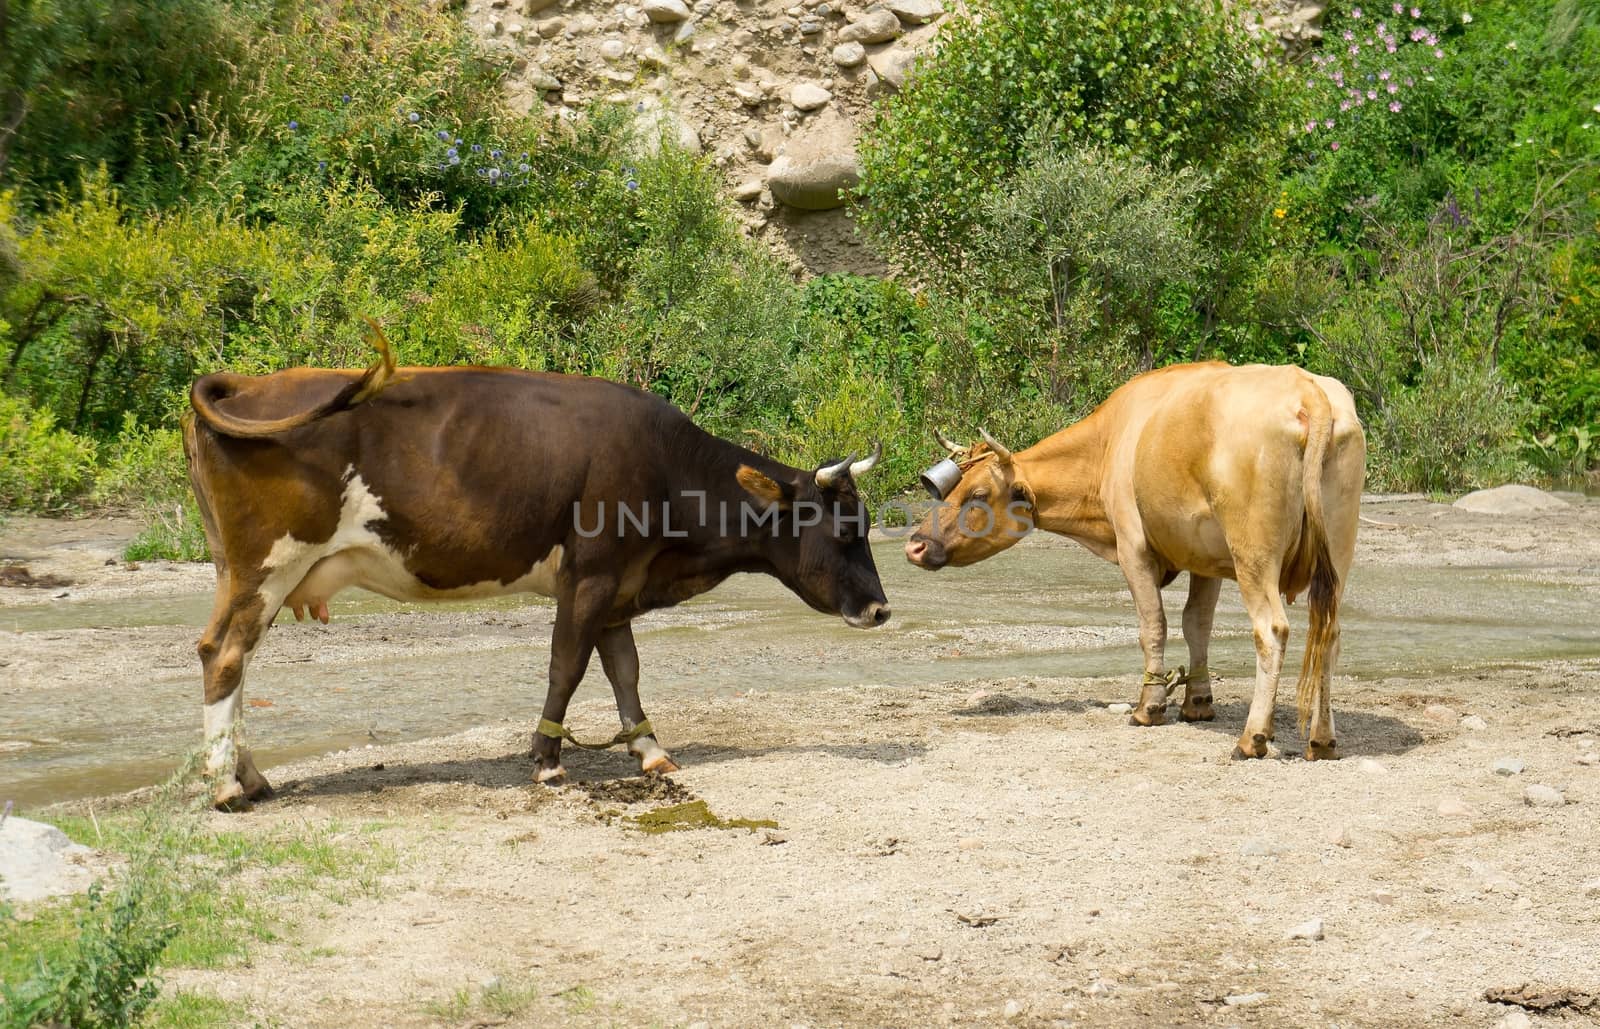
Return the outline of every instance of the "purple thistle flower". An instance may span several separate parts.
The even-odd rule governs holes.
[[[1387,92],[1392,95],[1399,91],[1399,87],[1396,83],[1390,82],[1387,86]]]
[[[453,139],[453,143],[457,148],[463,143],[462,139],[458,137]]]
[[[1393,12],[1398,15],[1404,12],[1404,6],[1400,3],[1393,3]]]
[[[524,173],[524,174],[530,171],[530,165],[526,163],[521,163],[518,167],[519,172]]]
[[[501,177],[502,171],[497,167],[488,169],[488,178],[492,181],[496,181]]]
[[[1354,40],[1354,33],[1350,30],[1346,29],[1343,34],[1343,39],[1348,42]]]
[[[454,147],[449,147],[446,152],[446,158],[453,158],[458,157],[458,150]]]
[[[449,141],[451,137],[450,133],[445,130],[439,130],[436,134],[437,138],[443,141]]]
[[[1416,7],[1412,7],[1409,12],[1412,18],[1416,19],[1421,17],[1421,13],[1420,9]]]
[[[1366,100],[1376,100],[1378,95],[1375,90],[1370,90],[1366,92]]]
[[[297,131],[299,126],[298,121],[292,119],[287,125],[288,130],[292,132]]]
[[[1341,102],[1340,107],[1340,112],[1348,112],[1351,108],[1351,103],[1348,99]]]
[[[630,178],[626,183],[626,188],[631,191],[637,191],[639,187],[638,182],[634,179]]]
[[[342,95],[341,100],[342,103],[347,104],[351,102],[351,95],[347,93]]]
[[[490,155],[491,159],[498,160],[502,157],[502,151],[497,149],[491,150]]]
[[[1391,73],[1387,70],[1383,70],[1378,73],[1378,77],[1380,80],[1387,81],[1391,78]]]
[[[414,124],[420,121],[420,115],[415,111],[409,113],[407,117],[409,122]]]
[[[1331,150],[1336,151],[1340,149],[1340,142],[1336,140],[1331,142],[1330,147]]]
[[[1330,118],[1323,121],[1323,127],[1327,129],[1332,129],[1335,125],[1334,119]]]
[[[317,166],[320,173],[326,171],[328,163],[326,160],[319,161]]]
[[[1353,7],[1351,13],[1352,17],[1359,20],[1363,17],[1363,13],[1361,7]]]
[[[483,148],[481,144],[471,144],[471,151],[474,153],[481,153]]]

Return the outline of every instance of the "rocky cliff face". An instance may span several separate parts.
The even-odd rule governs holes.
[[[858,181],[855,139],[876,98],[901,88],[932,44],[947,13],[944,2],[962,14],[966,0],[798,0],[624,0],[468,0],[463,16],[492,50],[506,54],[514,70],[507,87],[514,107],[533,116],[569,117],[598,101],[633,103],[644,121],[708,157],[721,170],[750,234],[767,242],[797,273],[882,272],[885,265],[860,237],[837,193]],[[1263,0],[1262,22],[1292,47],[1318,39],[1324,4],[1294,0]]]

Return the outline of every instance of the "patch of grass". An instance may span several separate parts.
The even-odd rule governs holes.
[[[426,1015],[445,1021],[458,1022],[479,1011],[498,1016],[509,1017],[519,1015],[533,1006],[539,998],[539,991],[536,985],[528,982],[510,982],[496,978],[478,988],[468,985],[457,988],[447,998],[427,1002],[422,1009]],[[565,998],[577,990],[583,990],[587,998],[585,1010],[593,1006],[592,993],[580,985],[560,995]]]
[[[141,515],[147,524],[129,543],[123,553],[124,561],[166,560],[194,562],[210,561],[209,546],[196,504],[191,497],[181,502],[168,505],[154,504],[141,505]]]
[[[248,1010],[244,1005],[228,1001],[210,994],[179,991],[161,998],[150,1010],[146,1024],[153,1029],[214,1029],[214,1027],[247,1024],[251,1021]]]
[[[625,820],[644,833],[653,834],[708,828],[727,830],[746,829],[753,832],[759,829],[776,829],[780,827],[776,821],[767,819],[725,819],[712,813],[704,799],[660,808],[637,815],[626,816]]]
[[[596,1007],[597,1001],[594,991],[585,985],[580,984],[558,994],[559,999],[564,1002],[572,1014],[582,1014],[590,1012]]]

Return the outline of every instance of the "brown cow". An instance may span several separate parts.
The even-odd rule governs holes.
[[[558,780],[567,705],[596,649],[616,695],[624,742],[648,773],[676,769],[645,718],[637,691],[639,667],[630,621],[645,611],[681,603],[740,571],[773,574],[812,607],[861,628],[881,625],[890,614],[866,539],[867,515],[853,484],[878,458],[848,459],[809,472],[791,468],[705,433],[664,399],[600,379],[474,367],[396,369],[380,335],[381,360],[369,370],[294,369],[260,377],[220,373],[196,381],[183,431],[189,471],[219,577],[213,614],[198,647],[203,667],[207,764],[219,807],[242,807],[271,791],[246,750],[237,746],[245,665],[281,607],[326,619],[328,599],[350,585],[411,602],[531,592],[557,598],[546,701],[534,742],[538,781]]]
[[[1339,649],[1338,605],[1353,557],[1365,460],[1365,437],[1348,390],[1337,380],[1295,368],[1204,363],[1169,367],[1133,378],[1083,420],[1014,455],[987,435],[966,452],[960,479],[905,546],[909,561],[928,570],[973,564],[1008,548],[1034,527],[1069,537],[1123,570],[1139,616],[1145,673],[1133,724],[1162,724],[1170,689],[1185,682],[1184,721],[1214,718],[1206,656],[1221,579],[1236,579],[1254,629],[1257,663],[1254,697],[1234,757],[1263,757],[1273,736],[1274,703],[1289,630],[1282,601],[1309,589],[1310,631],[1297,694],[1302,729],[1310,722],[1307,760],[1338,757],[1328,687]],[[1191,574],[1182,630],[1190,655],[1189,671],[1165,672],[1166,619],[1160,591],[1182,570]]]

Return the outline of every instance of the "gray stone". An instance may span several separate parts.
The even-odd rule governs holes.
[[[870,44],[887,42],[899,36],[902,30],[899,19],[888,10],[878,9],[865,13],[857,20],[841,29],[838,37],[841,42],[858,42]]]
[[[883,50],[868,57],[868,64],[881,82],[889,88],[895,91],[902,89],[917,57],[916,53],[897,47]]]
[[[27,902],[84,891],[91,883],[94,874],[82,863],[92,852],[89,848],[74,843],[60,830],[53,826],[13,816],[0,823],[0,896],[14,902]]]
[[[1569,510],[1571,505],[1549,493],[1527,485],[1511,484],[1492,489],[1482,490],[1467,494],[1454,502],[1453,507],[1467,512],[1492,515],[1526,515],[1558,510]]]
[[[538,34],[545,39],[552,39],[561,33],[566,27],[565,19],[556,17],[539,22],[536,27]]]
[[[853,188],[860,180],[859,167],[854,155],[826,154],[809,159],[795,158],[785,154],[775,159],[770,166],[768,184],[774,199],[787,206],[802,210],[828,210],[842,206],[845,202],[840,196],[841,191]]]
[[[562,89],[562,84],[558,78],[541,68],[533,68],[528,74],[527,79],[532,87],[541,92],[550,92]]]
[[[736,200],[747,203],[753,202],[759,198],[765,187],[762,181],[758,179],[750,179],[741,183],[734,188],[733,195]]]
[[[1475,814],[1475,810],[1459,798],[1451,796],[1446,796],[1441,798],[1437,808],[1439,814],[1446,817],[1470,817]]]
[[[1492,770],[1495,774],[1508,777],[1519,774],[1525,769],[1525,763],[1520,759],[1512,757],[1502,757],[1495,760],[1492,765]]]
[[[885,6],[903,22],[915,25],[927,24],[942,16],[946,12],[939,0],[887,0]]]
[[[526,16],[530,17],[552,6],[556,0],[525,0],[522,9],[522,13]]]
[[[626,44],[621,38],[609,38],[599,43],[598,52],[605,61],[620,61],[626,54]]]
[[[1249,1007],[1260,1003],[1270,998],[1268,993],[1259,991],[1246,994],[1226,995],[1223,1001],[1227,1007]]]
[[[798,30],[802,36],[812,36],[821,33],[824,27],[822,23],[814,20],[807,20],[799,23]]]
[[[1497,1029],[1531,1029],[1533,1024],[1529,1015],[1525,1011],[1513,1010],[1506,1013],[1496,1024]]]
[[[1298,940],[1319,941],[1324,939],[1324,925],[1321,919],[1313,919],[1293,927],[1288,931],[1287,938],[1291,940]]]
[[[1524,800],[1527,805],[1537,807],[1560,807],[1565,805],[1566,800],[1562,792],[1552,787],[1541,784],[1534,784],[1527,787],[1524,792]]]
[[[860,42],[846,42],[835,47],[832,52],[832,59],[837,66],[844,68],[857,67],[866,60],[866,53],[865,48]]]
[[[1462,718],[1460,722],[1461,727],[1473,731],[1481,731],[1487,729],[1487,722],[1479,716],[1475,715],[1469,715]]]
[[[1459,720],[1459,714],[1453,709],[1443,704],[1430,704],[1424,708],[1423,715],[1432,721],[1446,725],[1456,725]]]
[[[690,17],[690,9],[680,0],[645,0],[640,7],[651,22],[659,24],[673,24],[685,21]]]
[[[1107,705],[1106,710],[1111,713],[1116,714],[1126,714],[1132,711],[1133,705],[1129,703],[1115,703]]]
[[[792,87],[790,94],[790,101],[798,109],[802,111],[813,111],[826,105],[832,100],[832,93],[820,86],[810,83],[799,83]]]

